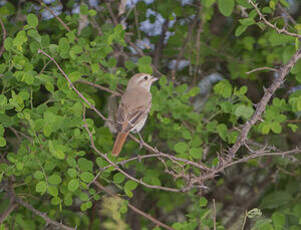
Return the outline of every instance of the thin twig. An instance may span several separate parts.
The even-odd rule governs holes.
[[[151,221],[155,224],[162,227],[163,228],[170,230],[174,230],[173,228],[161,222],[150,215],[142,211],[129,203],[128,202],[128,207],[138,214],[143,216]],[[110,191],[100,184],[99,182],[95,181],[94,183],[96,187],[102,190],[111,196],[121,198]]]
[[[13,212],[18,205],[14,202],[14,198],[12,196],[10,199],[9,207],[1,214],[0,219],[0,226],[10,214],[12,212]]]
[[[278,6],[282,12],[286,15],[289,20],[289,22],[290,20],[292,24],[296,25],[296,21],[295,20],[288,12],[281,4],[282,3],[278,2]]]
[[[257,6],[257,4],[252,1],[254,0],[249,0],[249,2],[254,8],[258,14],[260,18],[263,22],[263,23],[277,31],[280,34],[285,34],[290,36],[299,38],[300,40],[301,36],[300,34],[293,33],[288,31],[284,28],[280,29],[275,25],[271,23],[266,19]]]
[[[1,28],[3,32],[2,39],[2,45],[0,49],[0,57],[1,57],[5,49],[4,47],[4,43],[6,38],[7,33],[3,22],[1,18],[0,17],[0,22]]]
[[[196,25],[198,20],[199,20],[200,10],[201,10],[199,6],[199,8],[198,11],[193,20],[188,30],[187,35],[183,43],[180,51],[177,57],[176,61],[175,66],[171,72],[172,80],[175,81],[175,78],[176,72],[178,68],[180,62],[185,52],[186,48],[187,45],[189,41],[192,36],[193,30]]]
[[[216,230],[216,208],[215,199],[211,200],[213,201],[213,216],[214,230]]]
[[[88,80],[79,79],[81,80],[76,81],[78,82],[89,85],[104,91],[111,93],[112,95],[121,96],[121,93],[114,91],[101,85],[87,81]]]
[[[274,72],[278,72],[279,70],[274,68],[268,67],[258,67],[260,68],[256,68],[250,71],[246,72],[247,75],[248,73],[248,75],[254,72],[265,70],[274,71]]]
[[[154,67],[155,65],[158,69],[162,53],[164,42],[166,36],[166,32],[168,31],[169,20],[167,19],[166,19],[163,24],[162,27],[162,31],[159,39],[155,46],[154,57]]]
[[[79,97],[93,110],[104,120],[106,121],[107,119],[100,111],[96,109],[94,105],[89,102],[82,94],[82,93],[79,92],[70,79],[63,70],[60,66],[55,60],[55,59],[45,52],[39,48],[38,53],[41,53],[46,56],[56,65],[59,70],[63,75],[68,82],[70,87],[74,90]]]
[[[247,218],[247,211],[245,211],[244,219],[243,222],[241,230],[244,230],[245,228],[245,226]]]
[[[68,32],[71,32],[71,30],[64,22],[60,17],[56,15],[54,11],[43,2],[40,0],[35,0],[40,3],[41,6],[45,8],[51,13],[53,17],[55,17]]]
[[[41,212],[33,207],[33,206],[28,203],[17,197],[15,197],[15,201],[19,204],[31,211],[36,215],[41,217],[42,218],[46,221],[46,223],[53,225],[61,229],[71,230],[75,230],[77,228],[72,228],[67,226],[63,224],[53,220],[49,218],[46,214]]]

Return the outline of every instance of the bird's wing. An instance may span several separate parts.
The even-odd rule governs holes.
[[[131,91],[133,92],[125,93],[121,100],[121,102],[118,109],[116,122],[117,120],[117,130],[120,132],[127,132],[129,131],[137,124],[147,116],[151,106],[151,97],[149,97],[149,94],[141,95],[141,92],[135,91]],[[140,99],[143,98],[145,99]]]

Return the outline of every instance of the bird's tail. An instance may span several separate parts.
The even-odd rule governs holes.
[[[121,151],[125,141],[129,133],[130,132],[122,133],[124,132],[119,132],[116,138],[112,152],[112,155],[117,156],[118,156]]]

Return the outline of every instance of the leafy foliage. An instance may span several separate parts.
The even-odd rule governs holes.
[[[279,77],[279,72],[245,72],[261,66],[276,67],[286,65],[299,48],[299,40],[266,25],[249,0],[213,0],[191,1],[189,5],[181,1],[138,1],[134,8],[126,7],[126,13],[118,17],[119,2],[98,3],[97,7],[86,4],[82,1],[61,1],[63,5],[58,16],[49,18],[45,14],[61,5],[57,1],[47,4],[28,1],[18,4],[18,1],[5,2],[0,8],[3,50],[0,67],[0,182],[5,192],[0,194],[0,213],[5,213],[15,200],[9,196],[11,188],[15,196],[23,199],[51,219],[79,229],[149,229],[155,226],[130,209],[132,203],[161,223],[166,223],[174,229],[234,229],[234,225],[243,226],[242,216],[247,220],[245,229],[299,229],[301,224],[300,187],[300,156],[280,157],[275,155],[256,157],[262,150],[273,153],[295,149],[300,143],[300,122],[301,100],[301,60],[296,63],[281,86],[263,112],[261,120],[252,126],[246,142],[236,155],[237,159],[248,159],[234,164],[222,174],[211,174],[202,168],[219,169],[227,158],[227,150],[238,141],[241,129],[254,115],[258,105],[267,88]],[[128,78],[139,71],[160,76],[158,84],[152,87],[152,106],[149,118],[142,132],[145,142],[165,153],[154,157],[142,158],[150,152],[129,138],[126,143],[120,157],[116,159],[110,153],[113,145],[114,137],[104,120],[95,113],[94,107],[107,117],[110,113],[109,93],[93,86],[106,87],[106,91],[118,92],[126,86]],[[290,6],[286,0],[258,1],[257,9],[274,25],[300,35],[300,14],[293,15],[294,23],[285,13]],[[18,207],[6,216],[0,228],[29,229],[42,229],[46,221],[31,214],[27,207]],[[214,81],[208,76],[215,71],[222,73],[222,79]],[[154,26],[151,31],[142,26],[146,21]],[[165,191],[161,188],[175,188],[179,192]],[[157,19],[163,24],[156,33]],[[151,45],[138,45],[147,39]],[[183,60],[188,61],[188,66],[181,67]],[[204,86],[201,80],[208,80],[209,84]],[[96,186],[96,182],[101,184],[106,190]],[[73,3],[79,7],[78,11],[73,9]],[[156,228],[165,227],[155,222]],[[133,161],[128,160],[138,155]]]

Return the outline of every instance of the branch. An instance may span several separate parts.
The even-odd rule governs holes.
[[[51,219],[45,214],[47,213],[43,213],[36,209],[31,205],[20,198],[16,196],[15,192],[14,191],[10,185],[6,185],[8,186],[4,186],[5,191],[7,191],[7,193],[10,197],[11,198],[11,202],[16,203],[24,207],[32,212],[36,215],[39,216],[48,224],[54,225],[60,229],[71,230],[75,230],[75,228],[72,228]],[[2,216],[1,219],[2,221]],[[1,220],[0,222],[1,224]]]
[[[154,53],[154,66],[159,67],[159,63],[161,58],[163,46],[164,46],[164,41],[166,36],[166,32],[168,31],[169,20],[167,19],[166,19],[163,24],[162,27],[162,31],[159,39],[156,45]]]
[[[3,22],[1,18],[0,17],[0,22],[1,28],[3,32],[2,39],[2,45],[0,49],[0,57],[1,57],[5,49],[4,47],[4,43],[6,38],[7,33]]]
[[[201,176],[198,178],[204,181],[212,178],[218,173],[223,171],[227,168],[236,164],[238,164],[246,162],[252,159],[259,158],[267,156],[281,156],[283,157],[287,155],[293,154],[297,154],[301,153],[301,149],[297,148],[295,148],[295,149],[282,152],[261,152],[261,151],[237,160],[233,161],[229,161],[227,162],[223,165],[215,169],[215,171],[211,173],[206,174],[208,175]]]
[[[92,86],[93,87],[97,88],[104,91],[111,93],[112,95],[121,96],[121,93],[114,91],[101,85],[97,84],[81,79],[77,81],[77,82]]]
[[[71,230],[75,230],[77,228],[72,228],[65,225],[61,223],[55,221],[49,218],[46,214],[41,212],[33,207],[33,206],[19,198],[16,197],[15,200],[16,202],[26,208],[31,211],[36,215],[39,216],[45,220],[47,224],[50,224],[55,226],[61,229]]]
[[[179,65],[180,61],[182,58],[186,49],[186,47],[188,43],[192,36],[193,30],[196,25],[199,18],[201,8],[199,7],[198,11],[191,24],[189,27],[186,38],[185,39],[182,46],[180,51],[177,57],[174,69],[171,72],[173,82],[175,79],[175,75]]]
[[[68,32],[71,32],[71,29],[66,25],[62,19],[58,17],[52,9],[48,7],[45,3],[40,0],[35,0],[40,3],[41,6],[45,8],[51,13],[53,17],[55,17]]]
[[[15,203],[14,198],[15,197],[10,197],[10,201],[9,206],[0,217],[0,226],[10,214],[18,205]]]
[[[249,0],[249,2],[254,8],[258,14],[260,18],[263,22],[263,23],[277,31],[280,34],[285,34],[291,36],[296,37],[300,39],[301,37],[301,35],[300,34],[292,33],[283,28],[281,29],[280,29],[275,25],[269,22],[260,11],[257,6],[258,5],[254,3],[253,0]]]
[[[231,147],[229,151],[230,155],[230,158],[233,158],[239,149],[245,142],[248,134],[252,126],[259,120],[260,120],[262,115],[265,110],[266,107],[272,96],[275,92],[281,85],[285,79],[291,69],[301,57],[301,49],[299,49],[293,56],[286,65],[283,66],[279,71],[279,77],[275,78],[273,82],[269,88],[265,91],[264,95],[256,107],[256,110],[251,119],[246,122],[235,144]]]
[[[128,207],[138,214],[143,216],[151,221],[155,224],[162,227],[163,228],[170,230],[174,230],[173,228],[161,222],[150,215],[142,211],[129,203],[128,202]],[[110,191],[108,190],[99,183],[100,182],[95,181],[94,183],[96,187],[97,187],[105,192],[111,196],[120,198],[121,199],[120,197],[114,194]]]
[[[274,71],[274,72],[278,72],[279,70],[274,68],[268,67],[258,67],[260,68],[256,68],[250,71],[246,72],[247,75],[248,73],[248,75],[254,72],[265,70]]]

